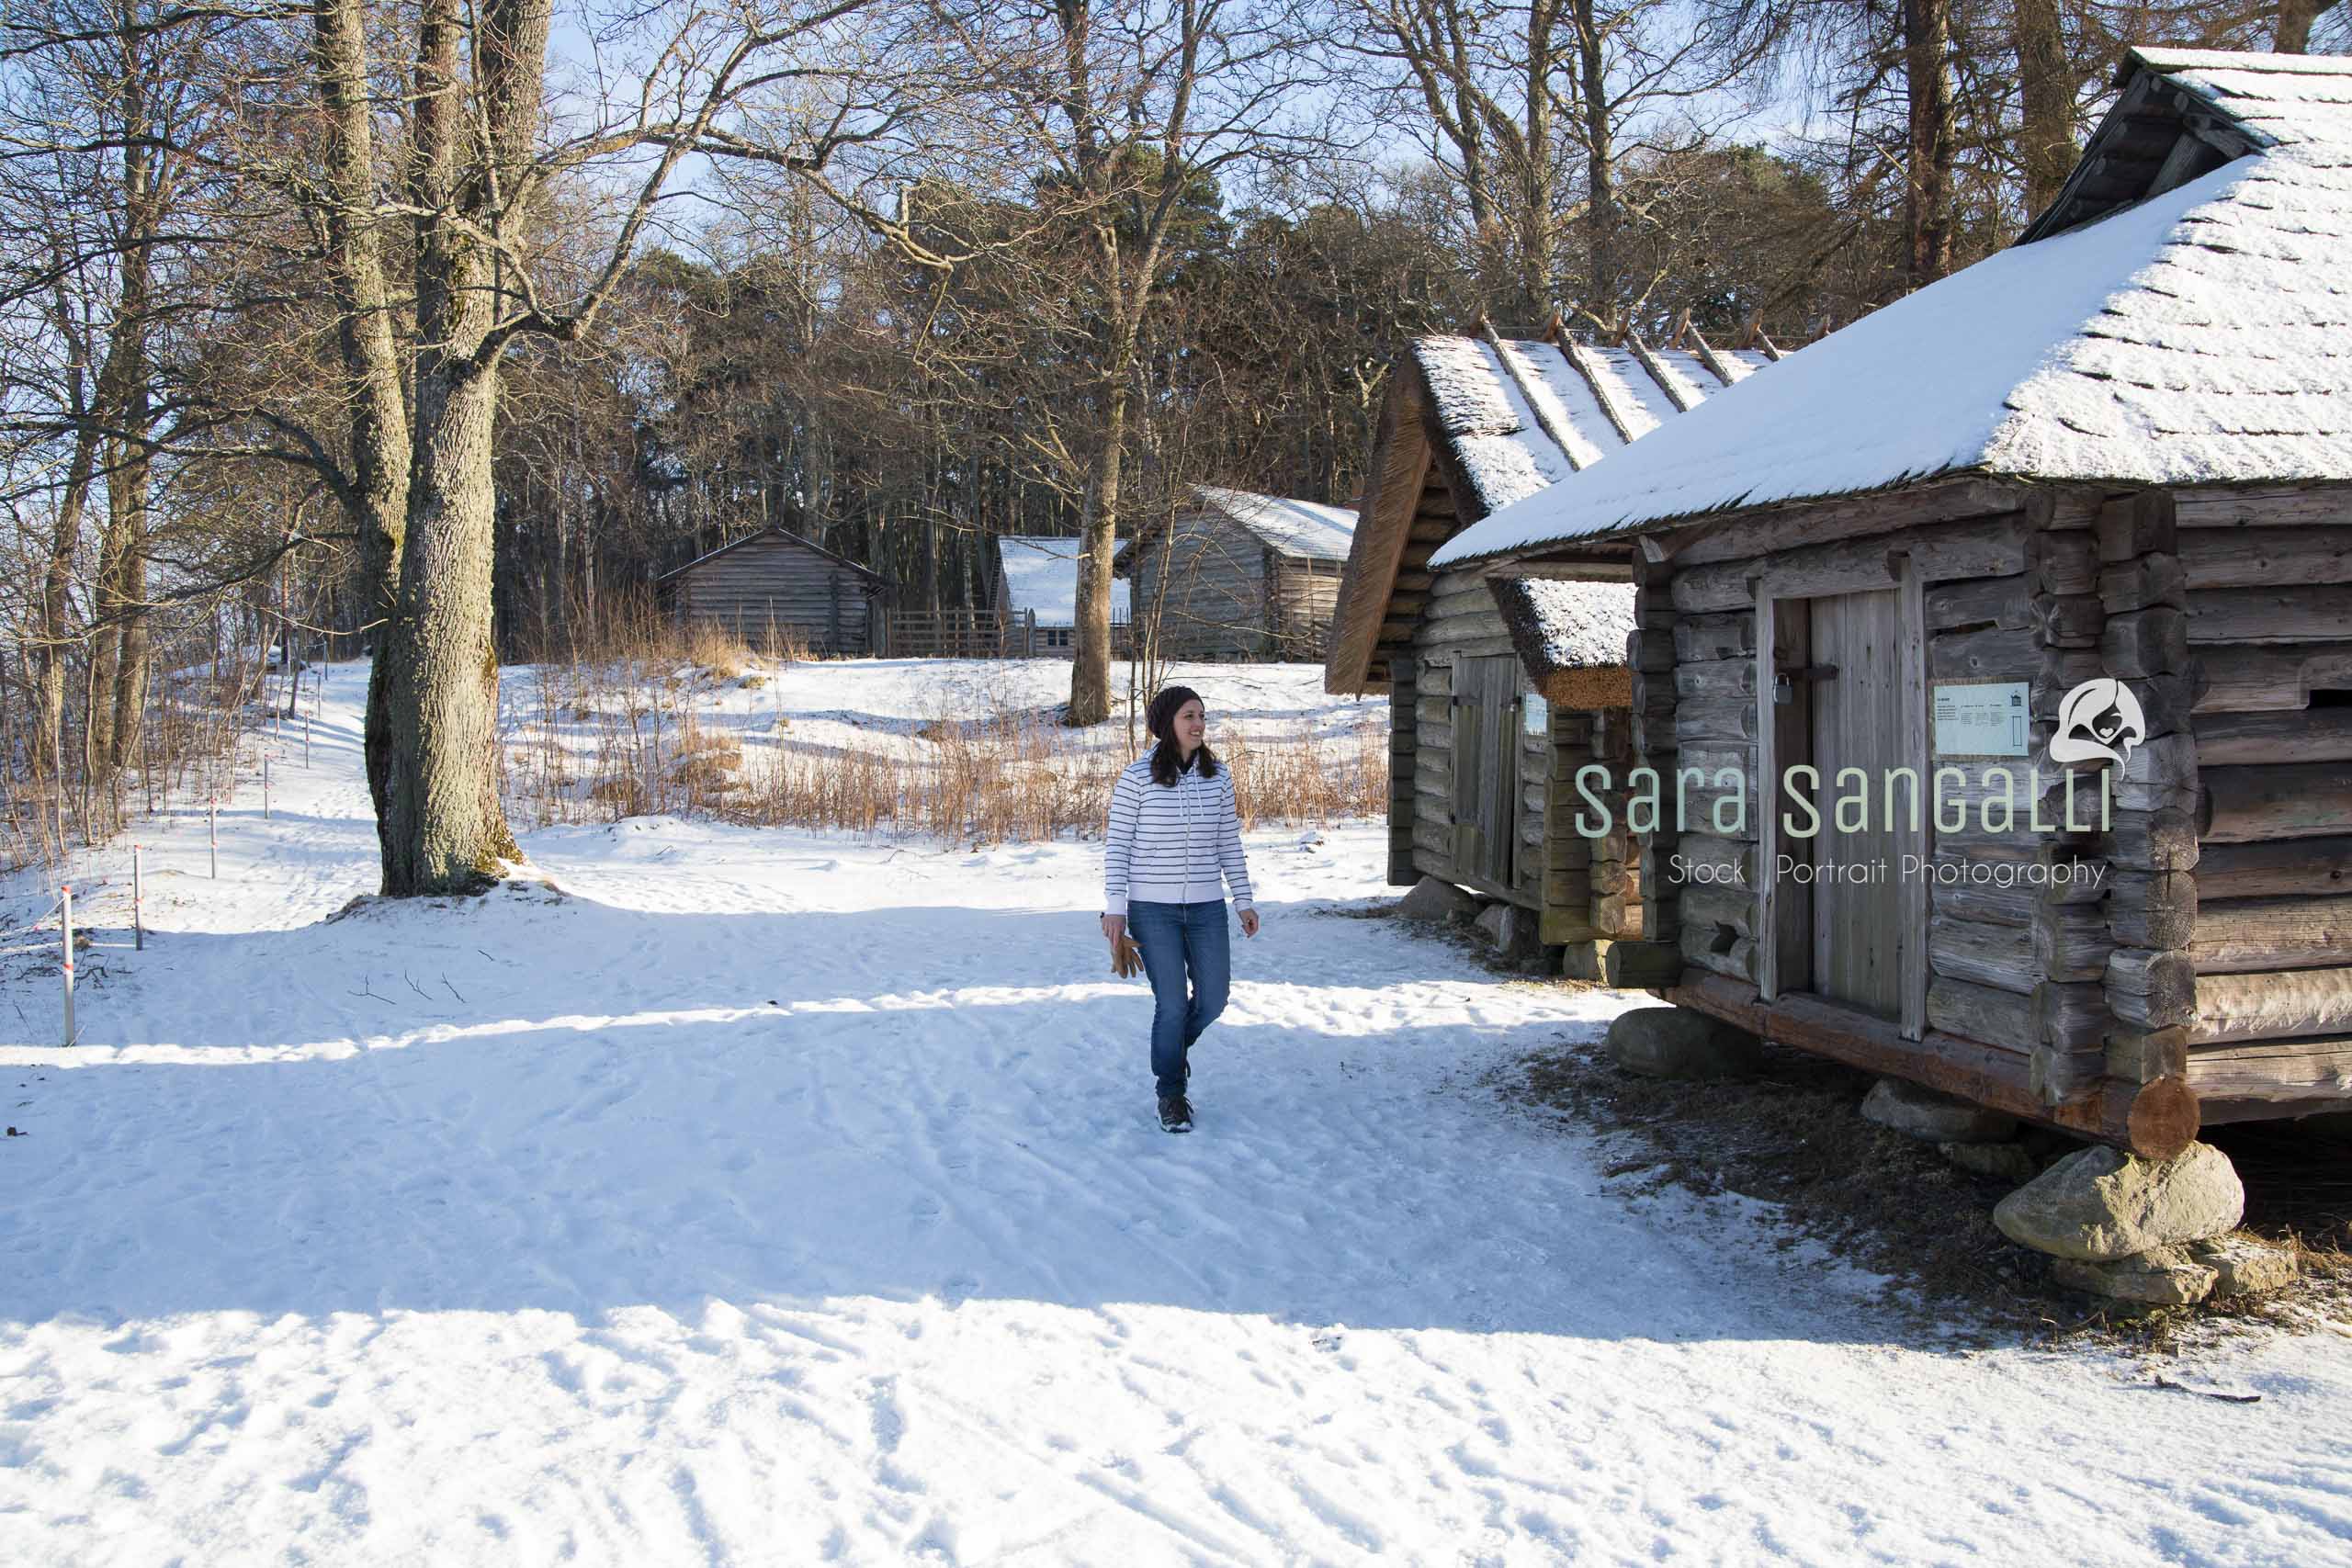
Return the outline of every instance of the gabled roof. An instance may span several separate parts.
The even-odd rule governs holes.
[[[1332,692],[1361,692],[1381,679],[1374,657],[1428,471],[1432,465],[1444,477],[1461,526],[1537,493],[1615,453],[1740,383],[1781,355],[1774,348],[1719,351],[1687,331],[1675,347],[1654,348],[1634,337],[1620,347],[1588,344],[1563,334],[1542,340],[1506,340],[1495,334],[1429,336],[1413,342],[1398,357],[1383,406],[1352,546],[1340,588],[1325,682]],[[1631,588],[1615,587],[1631,615]]]
[[[2352,141],[2352,58],[2159,48],[2130,50],[2120,75],[2125,83],[2145,71],[2196,94],[2264,145]]]
[[[1351,509],[1206,485],[1193,487],[1195,508],[1225,516],[1281,554],[1294,558],[1324,561],[1344,561],[1350,547],[1358,514]],[[1119,548],[1114,562],[1114,572],[1124,576],[1132,570],[1136,557],[1167,525],[1152,525]]]
[[[1006,608],[1013,613],[1035,612],[1039,625],[1058,627],[1075,626],[1078,557],[1082,541],[1075,537],[1006,536],[998,539],[1000,562],[1005,586]],[[1128,615],[1128,583],[1114,578],[1111,583],[1111,614],[1115,621]]]
[[[801,547],[845,568],[867,580],[874,589],[888,588],[888,580],[878,573],[780,525],[770,525],[703,553],[681,566],[662,574],[655,580],[656,584],[669,581],[718,558],[761,541],[783,541]]]
[[[2191,181],[2236,158],[2278,146],[2352,140],[2352,62],[2312,56],[2252,54],[2195,50],[2132,50],[2116,76],[2117,96],[2052,206],[2027,227],[2018,243],[2031,243],[2096,220]]]
[[[2143,485],[2352,479],[2352,134],[2328,96],[2352,87],[2344,62],[2328,62],[2304,109],[2287,97],[2244,98],[2264,136],[2297,134],[2098,221],[2002,252],[1849,325],[1774,371],[1772,389],[1736,388],[1603,468],[1491,516],[1442,546],[1433,565],[1507,556],[1744,507],[1864,492],[1955,473]],[[2199,94],[2238,76],[2267,81],[2305,73],[2215,68],[2202,55],[2183,79]]]
[[[1689,349],[1653,350],[1634,340],[1629,347],[1600,347],[1576,342],[1444,336],[1418,339],[1409,350],[1427,387],[1430,410],[1481,515],[1523,498],[1607,457],[1770,362],[1764,351],[1709,352],[1719,371]]]

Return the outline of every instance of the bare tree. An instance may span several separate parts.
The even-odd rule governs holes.
[[[2018,67],[2020,116],[2018,144],[2027,212],[2039,213],[2053,201],[2075,162],[2076,73],[2067,55],[2061,0],[2012,0],[2013,30]]]
[[[899,111],[871,90],[891,64],[849,26],[874,0],[817,0],[698,6],[616,22],[616,35],[643,46],[641,59],[555,137],[546,134],[550,0],[422,0],[405,34],[407,134],[389,186],[368,148],[358,111],[371,76],[361,0],[317,0],[313,52],[317,96],[330,124],[322,193],[341,318],[356,473],[373,465],[377,479],[356,485],[370,562],[393,572],[369,728],[385,893],[398,897],[465,889],[517,853],[495,795],[494,435],[506,357],[526,336],[578,340],[619,286],[680,164],[691,155],[744,159],[813,176],[843,147],[882,135]],[[370,217],[406,219],[413,299],[413,375],[396,391],[375,323],[382,267]],[[614,188],[605,242],[583,266],[546,243],[545,219],[560,185],[605,181]],[[398,454],[396,400],[405,411],[408,450]],[[405,495],[389,471],[404,457]],[[395,499],[402,505],[397,535],[389,521]]]
[[[140,751],[152,659],[150,566],[157,459],[172,446],[181,412],[160,390],[159,347],[190,312],[185,266],[213,237],[216,216],[188,187],[218,183],[210,167],[227,118],[212,46],[229,25],[218,17],[164,13],[143,0],[51,0],[13,12],[0,32],[6,73],[0,112],[1,305],[33,348],[0,413],[10,433],[54,460],[27,465],[9,499],[33,502],[49,522],[27,642],[36,692],[32,770],[53,786],[62,780],[66,665],[78,648],[84,658],[80,768],[85,791],[103,795]],[[96,521],[96,549],[85,551],[85,528]]]
[[[1764,60],[1785,25],[1780,10],[1728,5],[1672,6],[1658,0],[1354,0],[1353,49],[1399,73],[1386,93],[1408,98],[1425,117],[1429,146],[1457,175],[1490,276],[1489,310],[1518,330],[1540,330],[1567,298],[1605,326],[1621,327],[1647,286],[1625,272],[1629,213],[1622,173],[1630,164],[1699,146],[1745,110],[1734,91]],[[1582,244],[1564,253],[1563,239],[1579,233]]]
[[[2280,52],[2301,53],[2310,51],[2314,25],[2322,16],[2336,8],[2336,0],[2278,0],[2272,48]]]

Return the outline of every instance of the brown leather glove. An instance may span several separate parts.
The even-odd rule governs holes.
[[[1132,977],[1143,969],[1140,949],[1123,931],[1112,946],[1112,965],[1115,976],[1123,979]]]

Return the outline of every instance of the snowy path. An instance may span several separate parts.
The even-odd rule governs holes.
[[[526,846],[563,894],[517,884],[468,906],[328,915],[374,882],[349,680],[330,699],[317,768],[287,773],[271,823],[250,791],[224,820],[223,880],[204,880],[202,819],[150,834],[152,947],[99,953],[79,1051],[0,1050],[11,1121],[31,1132],[0,1147],[0,1562],[2341,1562],[2352,1557],[2352,1341],[2268,1342],[2226,1361],[2265,1401],[2237,1407],[2145,1390],[2145,1371],[2087,1358],[1931,1353],[1885,1342],[1853,1279],[1774,1252],[1769,1216],[1735,1203],[1636,1201],[1612,1190],[1588,1143],[1499,1104],[1478,1078],[1534,1042],[1594,1032],[1622,1001],[1495,980],[1442,944],[1319,908],[1377,895],[1378,830],[1252,840],[1268,927],[1238,953],[1234,1006],[1198,1055],[1199,1134],[1170,1139],[1151,1125],[1141,985],[1109,978],[1093,931],[1094,851],[1081,844],[962,852],[666,822],[547,831]],[[54,1016],[47,987],[14,986],[6,1028]]]

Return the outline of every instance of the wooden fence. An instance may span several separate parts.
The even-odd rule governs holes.
[[[1075,638],[1069,627],[1040,626],[1034,610],[1003,615],[992,611],[962,609],[932,611],[891,610],[886,613],[880,653],[888,658],[1070,658]],[[1131,626],[1125,620],[1114,620],[1111,630],[1114,658],[1130,657],[1133,642]]]

